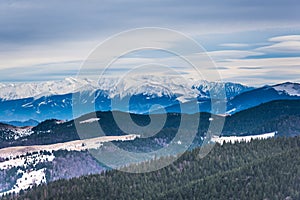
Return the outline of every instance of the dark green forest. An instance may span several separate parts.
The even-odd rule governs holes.
[[[128,173],[115,170],[107,171],[97,175],[92,175],[75,178],[68,180],[60,180],[36,187],[28,191],[22,191],[19,195],[3,197],[4,200],[11,199],[60,199],[64,200],[89,199],[255,199],[267,199],[272,200],[281,199],[300,199],[300,137],[279,137],[266,140],[255,140],[249,143],[239,143],[233,144],[227,143],[223,145],[216,144],[211,152],[203,158],[199,155],[200,148],[196,148],[183,154],[177,161],[170,165],[159,170],[147,173]],[[127,168],[143,169],[158,162],[162,162],[171,158],[165,157],[136,165],[128,166]]]
[[[209,113],[203,113],[183,116],[189,118],[191,122],[199,119],[198,127],[194,127],[195,124],[187,125],[185,131],[190,132],[190,130],[198,130],[194,141],[193,146],[200,146],[202,142],[201,138],[207,134],[208,128],[210,123],[209,118],[219,119],[222,118],[225,122],[222,135],[253,135],[276,131],[278,136],[295,136],[299,134],[300,130],[300,100],[279,100],[266,103],[253,108],[248,109],[226,117],[222,116],[213,115]],[[88,138],[108,135],[142,134],[133,128],[127,126],[128,132],[124,133],[118,126],[114,120],[113,112],[97,112],[87,114],[73,120],[63,123],[57,123],[57,120],[47,120],[41,123],[32,129],[33,134],[17,140],[6,139],[11,137],[14,133],[6,129],[2,130],[0,125],[0,148],[15,146],[50,144],[75,140],[86,137],[82,135],[79,137],[77,133],[78,130],[83,130],[86,134]],[[136,151],[152,151],[161,148],[161,145],[156,143],[155,139],[159,138],[163,139],[167,142],[171,141],[177,133],[179,127],[180,121],[184,114],[174,113],[168,113],[166,123],[159,133],[152,137],[140,139],[127,143],[123,143],[123,148],[129,149],[133,147],[137,149]],[[131,118],[139,125],[147,125],[150,121],[149,115],[145,115],[131,114]],[[86,124],[80,124],[79,122],[96,117],[102,119],[98,122]],[[118,112],[114,112],[124,119],[125,124],[128,120],[126,113]],[[99,135],[99,125],[100,125],[104,133]],[[153,118],[161,116],[154,115]]]

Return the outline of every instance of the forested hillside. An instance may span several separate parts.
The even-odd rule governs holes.
[[[300,100],[279,100],[259,105],[259,106],[248,109],[226,117],[222,116],[213,115],[209,113],[200,113],[199,126],[189,125],[185,126],[185,131],[198,130],[197,136],[194,141],[194,146],[199,146],[202,142],[202,137],[206,135],[210,123],[209,119],[225,118],[225,122],[222,135],[253,135],[271,132],[276,132],[281,136],[294,136],[299,134],[300,130]],[[12,146],[18,146],[44,144],[50,144],[75,140],[80,139],[77,133],[78,129],[83,130],[88,137],[96,137],[107,135],[142,134],[133,127],[128,127],[128,132],[124,133],[115,122],[113,114],[124,118],[123,122],[125,123],[129,120],[125,113],[119,112],[97,112],[84,115],[74,120],[63,122],[56,120],[47,120],[32,128],[31,133],[15,140],[14,137],[15,132],[5,129],[1,129],[0,123],[0,148]],[[151,149],[161,148],[161,145],[157,144],[156,139],[162,139],[169,142],[177,133],[180,123],[181,117],[189,118],[191,122],[199,118],[199,114],[189,115],[174,113],[168,113],[165,125],[158,134],[153,137],[147,138],[142,138],[134,141],[136,147],[142,151],[147,151]],[[146,125],[151,122],[149,115],[145,115],[131,114],[131,118],[139,125]],[[94,118],[100,119],[89,123],[80,123]],[[152,118],[161,118],[161,115],[153,115]],[[132,141],[129,145],[125,145],[127,149],[132,147]],[[103,131],[102,135],[99,132],[99,124]]]
[[[62,199],[66,200],[87,199],[268,199],[272,200],[281,199],[300,199],[300,137],[292,137],[288,138],[280,137],[266,140],[256,140],[249,143],[224,144],[223,146],[216,144],[212,151],[204,158],[200,157],[198,148],[186,153],[182,156],[174,163],[160,170],[148,173],[133,174],[113,170],[96,175],[85,176],[68,180],[61,180],[52,182],[47,185],[42,185],[29,191],[22,192],[17,196],[4,197],[3,199]],[[165,158],[159,159],[137,165],[127,166],[137,168],[145,168],[156,162],[163,162]]]

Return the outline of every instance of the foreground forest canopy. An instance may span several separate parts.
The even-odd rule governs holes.
[[[184,154],[174,163],[160,170],[148,173],[133,174],[114,170],[108,171],[101,174],[85,176],[68,180],[60,180],[36,187],[28,191],[23,191],[18,195],[5,196],[1,199],[62,199],[66,200],[87,199],[268,199],[272,200],[281,199],[300,199],[300,137],[292,137],[288,138],[281,137],[265,140],[257,140],[247,143],[226,144],[222,145],[216,144],[213,149],[206,157],[202,158],[199,155],[199,148],[193,150]],[[147,167],[148,164],[154,164],[170,158],[162,158],[130,167],[141,168]]]

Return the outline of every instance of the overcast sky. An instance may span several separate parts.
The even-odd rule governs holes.
[[[204,1],[198,0],[189,1],[173,0],[164,1],[160,0],[149,1],[133,0],[106,1],[82,0],[53,0],[49,1],[31,0],[8,0],[0,2],[0,82],[56,80],[71,76],[76,76],[81,64],[98,44],[113,35],[125,30],[144,27],[159,27],[171,29],[181,32],[195,40],[204,47],[215,62],[223,79],[227,81],[238,82],[250,85],[261,85],[292,81],[299,82],[300,68],[300,2],[296,0],[269,0],[265,1],[257,0],[248,1],[236,0],[208,0]],[[143,53],[127,57],[125,62],[120,62],[118,68],[127,68],[133,65],[147,63],[150,57]],[[158,57],[163,57],[151,52],[152,61]],[[184,68],[181,73],[185,73]]]

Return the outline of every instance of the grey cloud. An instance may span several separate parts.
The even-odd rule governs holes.
[[[283,36],[279,36],[270,38],[269,41],[273,42],[277,42],[292,41],[300,41],[300,35],[285,35]]]
[[[237,69],[243,69],[250,70],[254,70],[263,69],[263,67],[240,67]]]
[[[208,70],[217,70],[215,69],[220,70],[230,70],[230,68],[228,67],[221,66],[217,66],[216,69],[212,68],[205,68]]]
[[[101,1],[91,0],[87,1],[83,0],[74,1],[68,0],[53,0],[49,1],[29,0],[10,0],[8,1],[0,1],[0,53],[14,52],[18,55],[24,54],[31,50],[30,56],[36,56],[35,51],[45,51],[45,49],[56,49],[54,43],[67,42],[69,41],[73,43],[95,39],[99,41],[117,32],[132,28],[147,26],[160,26],[174,29],[194,34],[203,31],[218,30],[222,28],[227,29],[232,37],[229,41],[224,41],[224,35],[219,35],[219,43],[234,43],[238,35],[231,33],[237,30],[250,27],[254,30],[265,29],[265,24],[276,27],[299,24],[300,14],[299,10],[300,4],[299,0],[289,0],[285,1],[279,0],[267,1],[255,0],[251,1],[235,0],[222,1],[216,0],[192,1],[170,0],[163,1],[159,0],[147,1],[133,0]],[[58,79],[76,74],[80,64],[63,62],[58,63],[54,60],[50,63],[28,66],[24,64],[25,68],[13,68],[0,70],[0,81],[10,81]],[[263,33],[250,32],[243,36],[251,41],[237,41],[251,45],[261,39]],[[293,74],[280,74],[294,81]],[[207,34],[209,39],[216,42],[216,36]],[[268,76],[268,74],[262,74],[258,79]],[[54,56],[52,50],[48,58]],[[222,66],[223,71],[229,68]],[[70,47],[76,49],[76,44]],[[11,59],[18,59],[16,55]],[[31,45],[37,47],[30,49]],[[73,53],[67,52],[67,56]],[[223,60],[222,64],[227,63]],[[91,69],[90,73],[95,72]],[[78,45],[79,49],[83,47]]]
[[[241,48],[252,46],[250,44],[242,43],[223,43],[225,44],[221,44],[218,46],[226,47]]]
[[[260,86],[268,84],[270,85],[275,84],[286,82],[295,82],[300,83],[299,76],[298,74],[288,72],[280,71],[275,72],[273,71],[267,71],[258,75],[244,75],[236,76],[229,78],[224,78],[223,81],[239,82],[250,86]]]
[[[0,11],[1,15],[0,20],[0,43],[20,43],[45,42],[61,40],[68,40],[104,36],[126,29],[144,26],[164,26],[178,29],[189,26],[193,26],[196,30],[199,23],[207,24],[206,27],[213,26],[246,23],[256,21],[266,21],[278,23],[284,21],[291,23],[298,22],[300,15],[298,11],[300,3],[293,0],[283,1],[277,0],[264,2],[259,0],[249,1],[240,1],[236,0],[224,1],[210,0],[200,1],[195,0],[189,1],[172,0],[162,1],[155,0],[151,1],[128,0],[126,1],[98,1],[94,0],[88,1],[81,0],[77,1],[65,0],[40,1],[36,0],[29,0],[25,1],[17,0],[1,1],[0,6]]]

